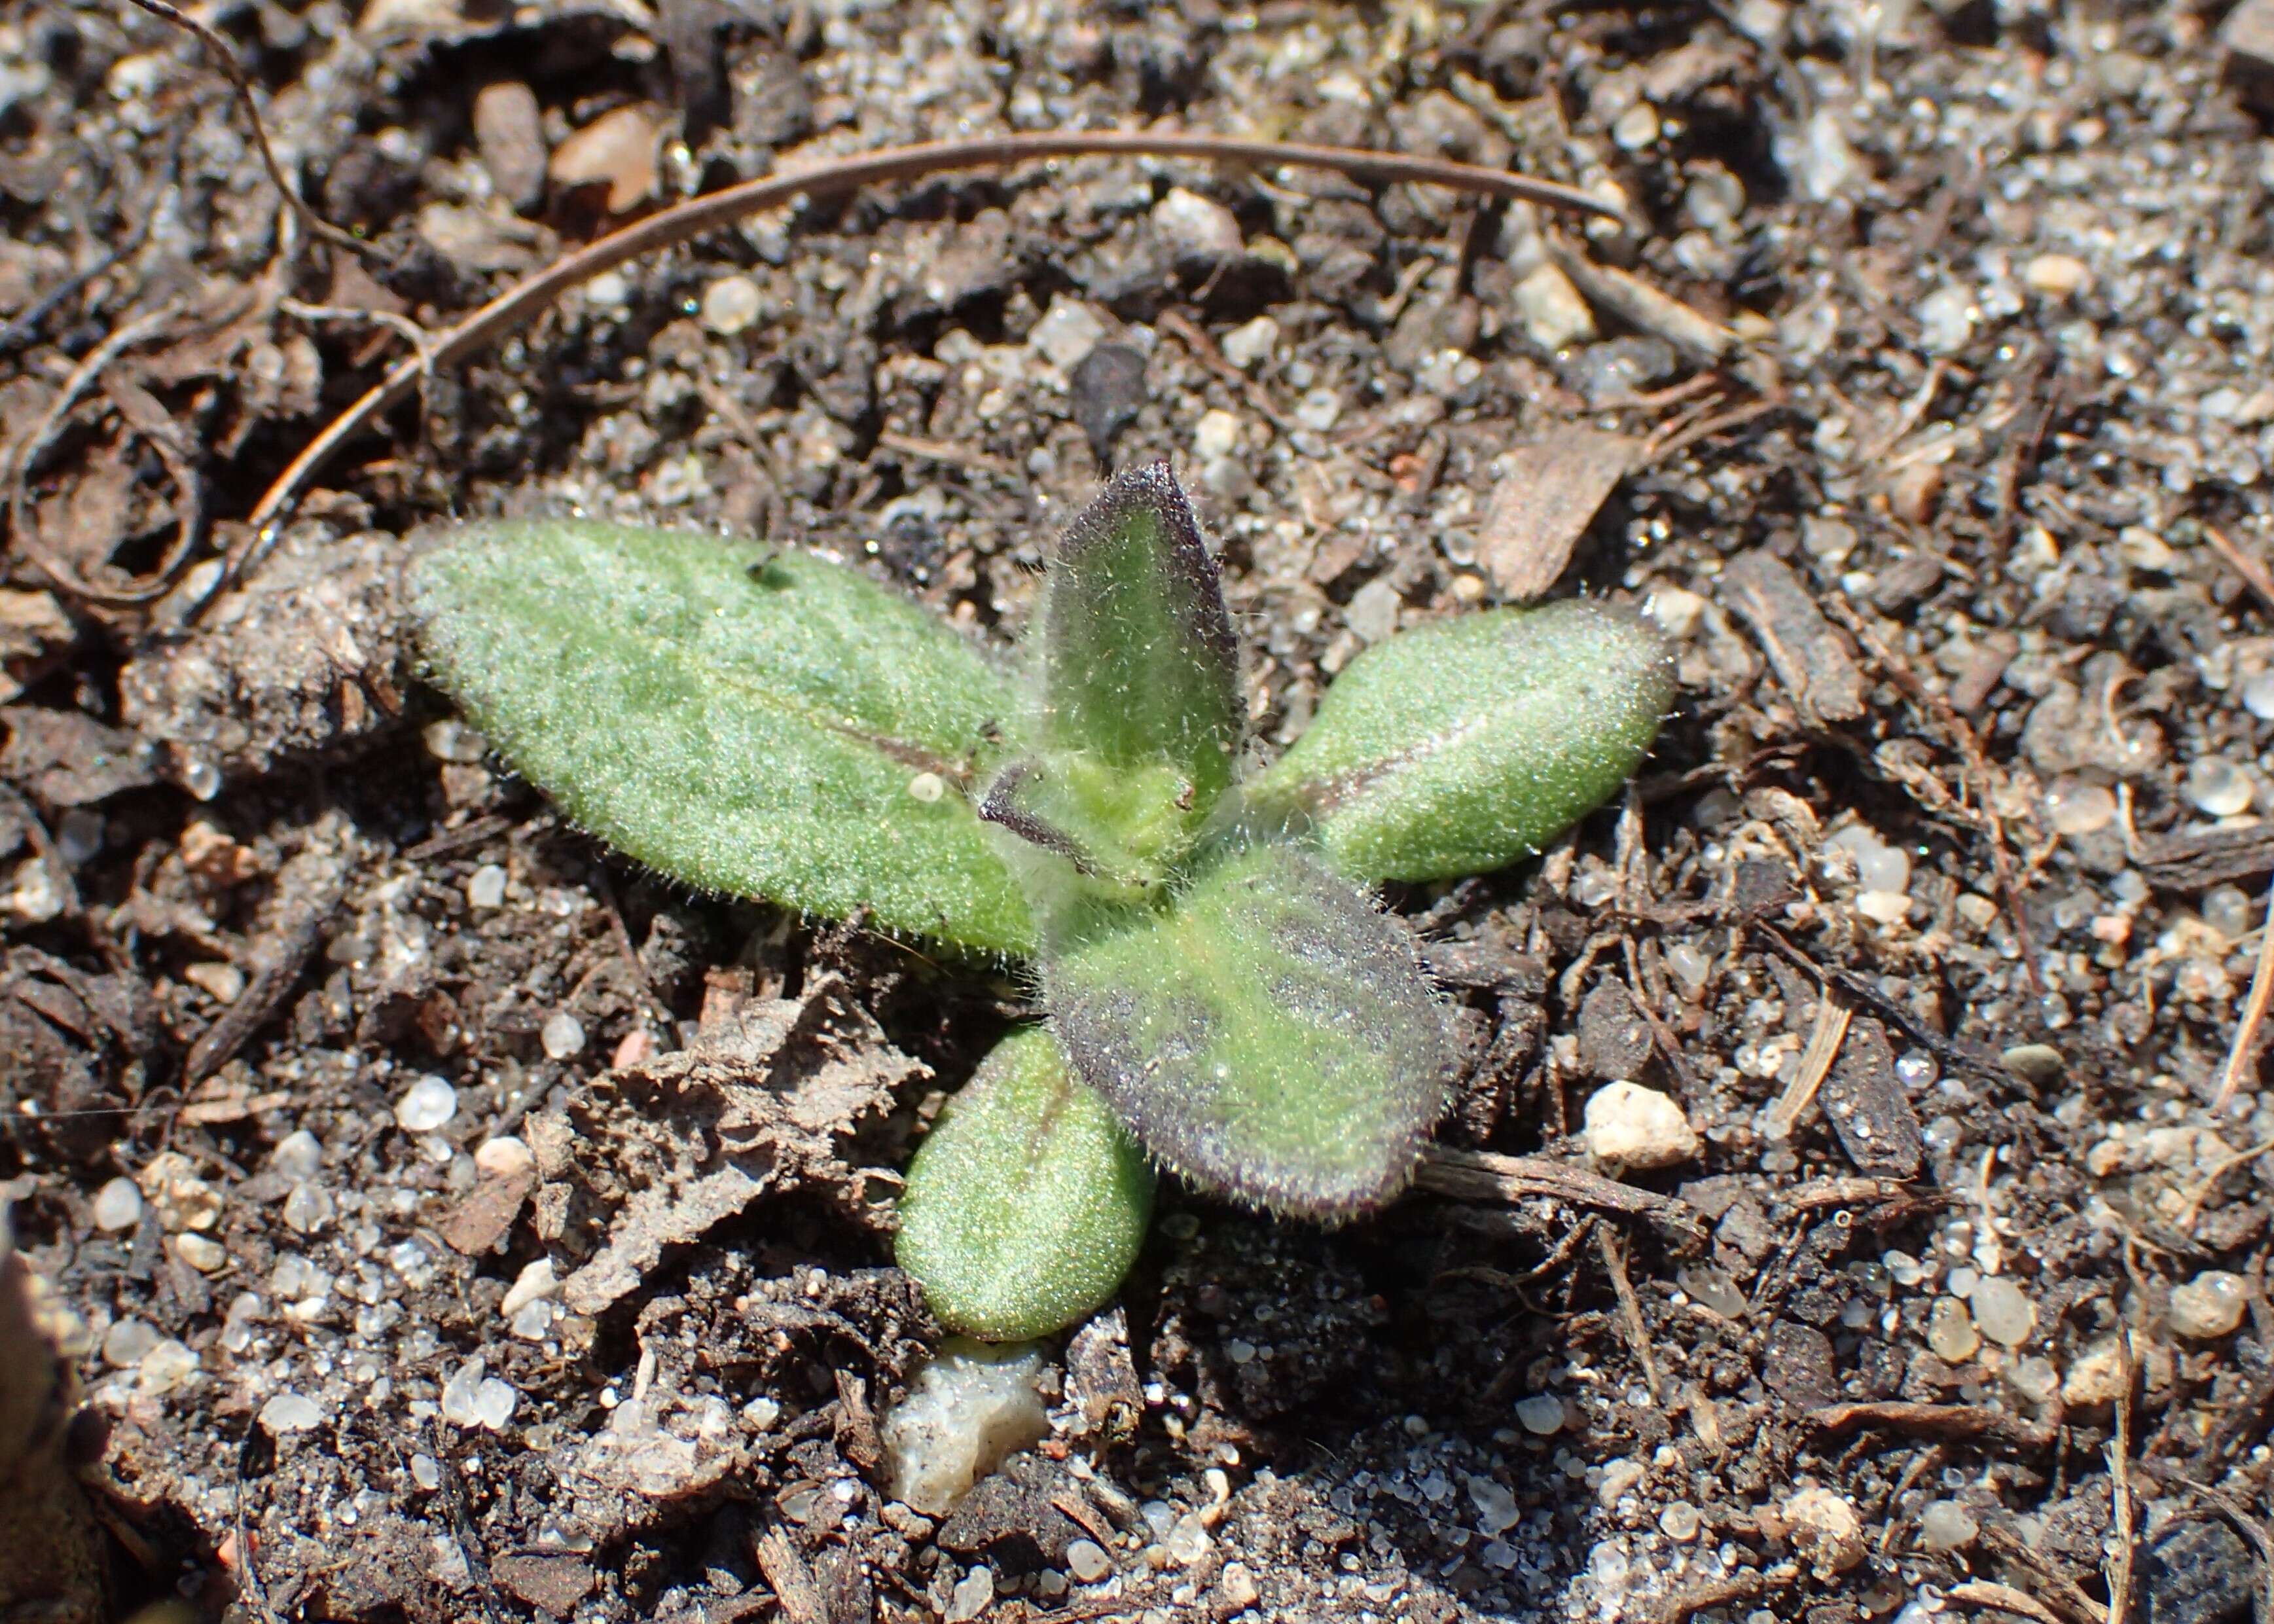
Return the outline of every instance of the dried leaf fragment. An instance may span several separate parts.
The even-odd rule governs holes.
[[[1721,576],[1724,598],[1753,627],[1774,670],[1796,703],[1826,722],[1852,721],[1864,715],[1866,684],[1845,643],[1817,607],[1807,588],[1788,565],[1764,549],[1755,548],[1730,561]]]
[[[889,1045],[871,1018],[846,996],[841,983],[832,976],[801,1000],[765,1000],[744,1008],[738,1026],[709,1036],[689,1049],[606,1073],[569,1108],[567,1133],[533,1119],[529,1138],[551,1190],[539,1192],[540,1231],[545,1212],[591,1214],[607,1230],[593,1257],[562,1282],[561,1299],[575,1312],[596,1314],[638,1287],[668,1247],[691,1242],[764,1193],[811,1183],[848,1184],[855,1171],[838,1156],[837,1139],[887,1101],[894,1086],[925,1069]]]
[[[1576,545],[1608,497],[1631,467],[1640,443],[1631,436],[1575,424],[1561,425],[1513,454],[1513,464],[1495,487],[1478,538],[1478,557],[1502,597],[1520,605],[1543,596],[1564,573]]]

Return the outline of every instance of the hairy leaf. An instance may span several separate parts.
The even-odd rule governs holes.
[[[1080,1074],[1099,1091],[1156,1158],[1197,1183],[1277,1211],[1327,1217],[1347,1215],[1383,1202],[1404,1184],[1445,1102],[1445,1026],[1409,931],[1314,855],[1289,846],[1262,846],[1231,854],[1206,872],[1166,910],[1122,918],[1046,964],[1045,993],[1058,1034]]]
[[[990,952],[1024,953],[1035,945],[1029,909],[963,793],[992,725],[1013,713],[1010,686],[942,620],[840,565],[707,536],[563,521],[480,524],[462,530],[415,563],[411,588],[432,673],[511,764],[611,846],[664,873],[701,889],[767,898],[832,918],[865,909],[877,925]]]
[[[1310,727],[1278,763],[1249,786],[1246,815],[1254,824],[1308,830],[1337,870],[1363,881],[1438,879],[1489,871],[1532,853],[1617,791],[1649,748],[1674,694],[1672,652],[1662,633],[1633,612],[1574,599],[1532,610],[1496,610],[1427,624],[1398,635],[1359,655],[1328,691]]]
[[[1242,733],[1237,643],[1221,595],[1217,572],[1185,495],[1164,462],[1118,474],[1070,527],[1052,559],[1042,609],[1030,636],[1039,658],[1035,772],[1021,792],[1045,803],[1035,815],[1074,835],[1097,870],[1156,883],[1186,849],[1237,769]]]
[[[1005,1037],[953,1100],[914,1159],[900,1203],[897,1261],[922,1285],[935,1314],[949,1327],[991,1341],[1016,1340],[1047,1335],[1083,1317],[1116,1289],[1141,1244],[1155,1189],[1153,1169],[1100,1098],[1072,1073],[1054,1037],[1035,1026]]]

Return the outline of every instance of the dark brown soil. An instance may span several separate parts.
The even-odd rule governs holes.
[[[2225,1624],[2248,1617],[2270,1574],[2270,1143],[2254,1053],[2218,1096],[2261,953],[2274,780],[2268,464],[2274,460],[2273,153],[2204,11],[1758,0],[1677,9],[745,5],[253,0],[204,11],[246,64],[280,161],[366,257],[315,240],[266,179],[245,109],[191,36],[130,8],[16,7],[0,29],[0,473],[14,482],[0,588],[0,1190],[91,1413],[65,1432],[93,1492],[111,1579],[38,1617],[123,1616],[160,1602],[232,1618],[1559,1620]],[[410,531],[457,516],[579,511],[833,549],[993,638],[1019,624],[1045,540],[1112,465],[1173,457],[1219,540],[1268,744],[1298,733],[1333,671],[1397,626],[1543,586],[1645,601],[1681,636],[1683,698],[1636,791],[1532,864],[1397,897],[1459,1005],[1463,1094],[1422,1194],[1337,1233],[1275,1223],[1171,1190],[1117,1312],[1051,1350],[1057,1431],[943,1526],[885,1500],[877,1425],[941,1337],[890,1255],[892,1169],[1019,1006],[1019,988],[852,929],[685,893],[610,859],[509,776],[418,680],[395,581]],[[769,214],[599,276],[351,443],[271,545],[240,523],[290,457],[420,335],[634,214],[776,166],[962,132],[1141,124],[1446,154],[1617,192],[1634,229],[1301,171],[1096,159],[944,178]],[[1583,1108],[1614,1077],[1673,1096],[1700,1142],[1628,1209],[1524,1195],[1472,1151],[1584,1163]],[[746,1071],[832,1056],[840,1116],[782,1126],[775,1177],[722,1216],[684,1214],[704,1137],[748,1102],[681,1052],[728,1047]],[[663,1212],[612,1289],[502,1303],[541,1259],[563,1278]],[[1077,1537],[1108,1552],[1103,1582],[1071,1577]],[[0,1539],[0,1604],[31,1581]]]

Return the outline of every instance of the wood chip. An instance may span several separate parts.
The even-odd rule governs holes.
[[[1719,363],[1739,347],[1737,336],[1721,323],[1627,272],[1594,262],[1563,240],[1549,238],[1553,260],[1593,306],[1707,363]]]
[[[543,199],[548,156],[542,127],[541,109],[534,92],[526,84],[508,79],[486,86],[475,95],[473,122],[478,154],[497,193],[519,213],[531,213]]]
[[[486,1255],[506,1238],[538,1181],[534,1168],[525,1168],[513,1173],[483,1178],[454,1206],[437,1228],[439,1235],[454,1251],[469,1257]]]
[[[1893,1401],[1834,1404],[1813,1410],[1807,1418],[1817,1430],[1829,1433],[1842,1433],[1868,1427],[1891,1430],[1948,1442],[1985,1440],[2021,1448],[2040,1449],[2051,1447],[2059,1438],[2059,1429],[2052,1424],[2029,1421],[1988,1406],[1946,1405]]]
[[[1827,996],[1818,999],[1817,1016],[1807,1044],[1790,1083],[1770,1109],[1766,1131],[1773,1139],[1788,1138],[1817,1093],[1840,1050],[1849,1027],[1850,1011]]]
[[[2045,1624],[2062,1624],[2059,1616],[2029,1595],[2008,1585],[1987,1581],[1967,1581],[1951,1588],[1949,1599],[1971,1607],[1994,1609]]]
[[[1701,1238],[1706,1231],[1696,1210],[1684,1202],[1602,1177],[1591,1171],[1534,1157],[1519,1157],[1437,1146],[1427,1152],[1414,1178],[1417,1190],[1474,1201],[1511,1202],[1538,1199],[1561,1199],[1570,1205],[1645,1219],[1675,1238],[1687,1242]]]
[[[1758,547],[1732,560],[1721,575],[1722,594],[1728,605],[1751,624],[1781,680],[1803,710],[1827,722],[1854,721],[1865,714],[1866,683],[1846,643],[1818,609],[1807,588],[1784,561]]]
[[[1478,558],[1502,597],[1517,604],[1542,597],[1563,574],[1576,545],[1608,496],[1632,466],[1640,442],[1626,434],[1566,424],[1513,453],[1510,470],[1495,487],[1478,537]]]
[[[1894,1058],[1883,1026],[1865,1017],[1854,1020],[1822,1089],[1823,1109],[1850,1160],[1865,1175],[1904,1180],[1917,1176],[1923,1159],[1923,1135],[1919,1121],[1895,1071]]]
[[[823,1595],[808,1564],[779,1526],[767,1530],[754,1541],[754,1553],[767,1585],[772,1590],[779,1606],[780,1616],[790,1624],[829,1624],[829,1614]]]
[[[633,104],[608,111],[568,136],[552,154],[547,170],[553,184],[564,188],[601,184],[607,186],[606,208],[611,214],[622,214],[653,196],[659,184],[659,123],[652,110]]]
[[[2221,883],[2274,875],[2274,824],[2263,823],[2243,828],[2208,827],[2141,838],[2137,860],[2143,876],[2157,888],[2172,891],[2196,892]]]

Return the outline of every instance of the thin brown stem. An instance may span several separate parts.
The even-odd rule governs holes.
[[[1321,169],[1387,184],[1431,184],[1621,219],[1617,208],[1578,189],[1482,166],[1393,153],[1199,134],[1091,131],[1035,132],[919,144],[832,161],[812,169],[747,181],[669,207],[578,249],[508,289],[433,338],[432,365],[461,361],[527,323],[572,287],[644,253],[678,244],[764,209],[807,199],[841,195],[871,184],[911,181],[949,170],[1001,168],[1038,160],[1108,155],[1174,158],[1247,167],[1291,165]],[[273,538],[278,521],[307,483],[346,440],[407,395],[422,375],[420,357],[397,362],[380,380],[312,439],[264,494],[248,518],[248,543],[230,557],[215,591],[235,580]],[[154,7],[164,0],[135,0]]]
[[[230,81],[250,121],[256,147],[269,179],[312,237],[378,262],[386,264],[388,257],[373,245],[327,222],[290,184],[273,150],[248,77],[230,42],[209,26],[164,0],[131,0],[138,7],[193,34]]]

